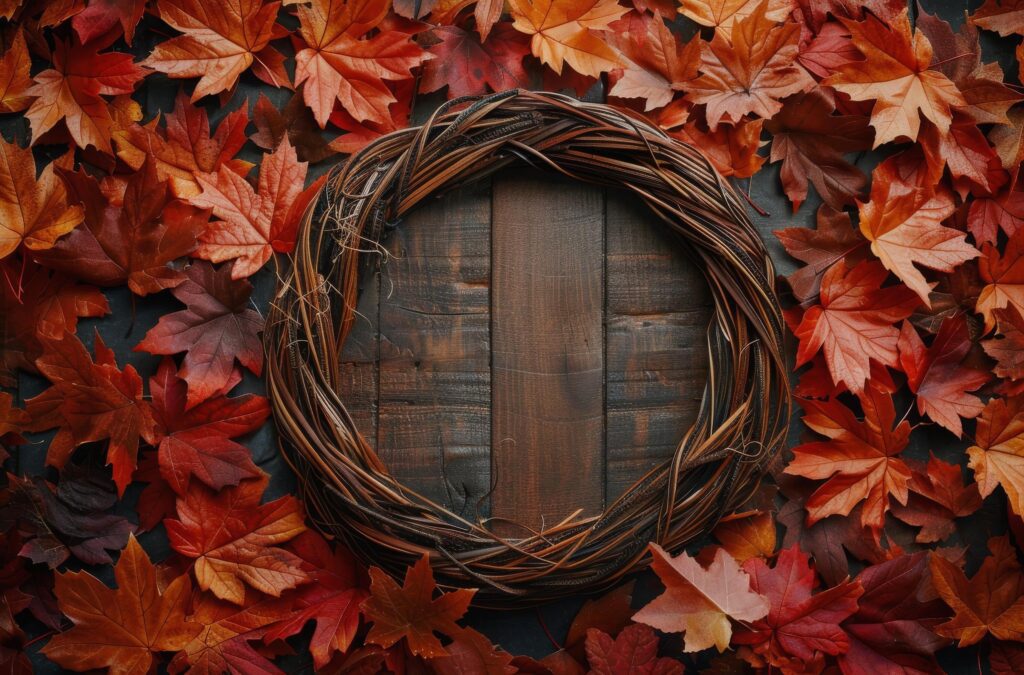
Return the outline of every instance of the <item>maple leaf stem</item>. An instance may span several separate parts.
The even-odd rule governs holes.
[[[765,217],[770,217],[770,213],[761,207],[753,200],[749,194],[741,190],[740,193],[748,203],[760,216]]]
[[[554,638],[547,625],[539,609],[535,609],[535,615],[538,622],[546,636],[557,651],[563,650],[563,646]]]
[[[934,68],[936,67],[964,57],[976,56],[978,54],[975,52],[965,52],[963,53],[957,54],[938,61],[931,64],[929,68]]]
[[[23,288],[22,284],[24,276],[26,261],[25,257],[23,255],[21,268],[18,280],[17,287],[12,283],[6,272],[6,268],[4,271],[4,279],[16,300],[19,304],[23,304],[22,297]]]

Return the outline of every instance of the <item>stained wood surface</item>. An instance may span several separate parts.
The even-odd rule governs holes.
[[[514,519],[532,528],[553,523],[578,509],[593,515],[668,455],[694,419],[706,377],[705,333],[710,314],[710,297],[700,273],[661,224],[634,198],[524,170],[500,174],[490,183],[463,190],[417,208],[388,238],[382,264],[369,263],[363,276],[358,321],[343,352],[346,378],[341,392],[363,434],[403,484],[469,518],[492,516]]]

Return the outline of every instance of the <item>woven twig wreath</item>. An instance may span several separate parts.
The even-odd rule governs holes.
[[[781,313],[773,285],[774,267],[739,198],[698,150],[672,139],[642,118],[606,105],[581,103],[556,94],[511,91],[484,98],[451,100],[423,125],[388,134],[353,156],[330,176],[301,224],[290,276],[282,283],[270,313],[266,335],[269,391],[284,455],[296,473],[311,517],[323,531],[339,536],[367,560],[397,575],[428,551],[439,583],[447,587],[478,587],[477,602],[504,607],[597,590],[646,565],[646,544],[652,540],[673,551],[712,528],[721,516],[748,500],[785,438],[790,414],[790,396],[783,354]],[[374,247],[383,231],[428,197],[490,176],[504,167],[524,163],[592,184],[627,190],[639,196],[681,239],[702,266],[716,307],[708,331],[709,375],[697,421],[680,441],[673,457],[644,476],[599,516],[571,518],[524,538],[504,538],[490,530],[487,522],[471,522],[398,483],[356,428],[339,395],[341,350],[354,320],[357,301],[360,252]]]

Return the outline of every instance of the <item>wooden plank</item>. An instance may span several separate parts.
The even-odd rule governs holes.
[[[360,293],[355,320],[341,353],[341,381],[339,393],[357,428],[371,446],[377,447],[378,384],[379,376],[377,363],[378,352],[379,295],[380,281],[380,257],[368,257],[360,279]]]
[[[607,401],[607,496],[611,501],[657,464],[672,455],[680,439],[696,417],[707,374],[706,331],[711,312],[710,292],[698,268],[684,256],[682,246],[640,200],[624,194],[610,193],[607,206],[606,363]]]
[[[598,513],[603,503],[604,447],[603,251],[604,199],[602,190],[536,174],[511,173],[495,179],[492,207],[492,381],[492,462],[496,477],[491,509],[495,516],[512,517],[530,527],[552,524],[580,507],[588,514]]]
[[[489,335],[490,271],[490,188],[486,184],[458,192],[421,206],[407,217],[387,242],[392,257],[383,267],[380,302],[380,381],[379,454],[401,483],[466,517],[475,518],[490,488],[490,339]]]

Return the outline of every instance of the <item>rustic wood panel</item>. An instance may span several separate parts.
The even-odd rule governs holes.
[[[484,502],[490,487],[490,332],[489,320],[490,250],[490,188],[485,185],[454,193],[414,210],[393,234],[387,246],[392,256],[383,267],[380,288],[380,366],[378,439],[380,456],[403,484],[466,516],[476,517],[478,503]]]
[[[547,176],[507,174],[495,179],[492,208],[492,464],[497,478],[492,500],[492,514],[514,518],[534,528],[557,521],[580,507],[587,513],[598,513],[603,503],[604,457],[603,241],[604,199],[602,190]]]
[[[681,245],[660,221],[656,220],[639,199],[610,192],[607,205],[606,273],[607,499],[613,500],[645,473],[673,453],[679,440],[696,417],[707,374],[706,329],[711,312],[711,299],[707,285],[695,265],[684,257]]]

